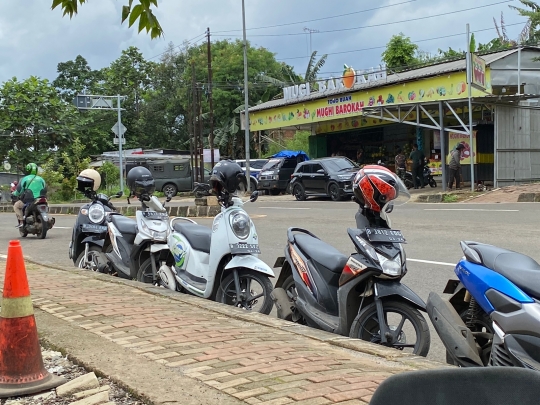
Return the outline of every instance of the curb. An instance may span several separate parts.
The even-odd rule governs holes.
[[[195,206],[171,206],[165,207],[170,217],[214,217],[221,212],[221,208],[218,206],[209,206],[197,205]],[[54,214],[77,215],[81,207],[76,205],[70,206],[57,206],[51,205],[49,208],[49,214]],[[126,216],[134,216],[136,211],[141,209],[141,207],[133,207],[119,206],[117,208],[117,212]],[[0,213],[13,213],[13,205],[0,205]]]
[[[518,202],[540,202],[540,193],[520,193],[518,197]]]
[[[51,269],[69,272],[106,282],[125,285],[153,295],[162,297],[181,302],[228,317],[265,326],[282,331],[286,331],[338,347],[373,356],[389,361],[399,363],[404,367],[414,367],[418,369],[432,369],[450,366],[418,356],[401,352],[397,350],[356,339],[334,334],[265,315],[258,313],[249,313],[237,308],[231,307],[212,301],[162,288],[156,287],[131,280],[122,279],[99,273],[41,263],[29,257],[25,257],[25,261]]]

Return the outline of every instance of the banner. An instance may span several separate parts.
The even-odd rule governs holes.
[[[453,132],[449,132],[449,150],[450,152],[447,157],[447,162],[449,165],[450,159],[450,154],[460,143],[464,145],[465,149],[462,150],[461,155],[461,165],[470,165],[470,161],[471,147],[469,143],[470,139],[469,135],[465,134],[457,133]],[[476,151],[476,141],[477,131],[473,131],[473,141],[472,150]],[[477,154],[478,153],[474,152],[474,164],[478,163],[477,162]]]
[[[442,175],[442,162],[439,160],[430,160],[429,165],[430,170],[432,175]]]
[[[434,130],[433,133],[433,149],[438,150],[442,149],[441,148],[441,140],[440,131],[438,130]]]
[[[482,90],[486,89],[486,64],[484,60],[480,57],[475,54],[471,54],[472,59],[471,63],[472,71],[472,85]]]

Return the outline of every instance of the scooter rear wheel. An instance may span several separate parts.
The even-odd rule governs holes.
[[[412,349],[413,354],[426,357],[430,347],[430,334],[427,322],[417,309],[398,301],[383,301],[383,308],[386,320],[392,332],[396,332],[399,328],[397,341],[386,345],[399,350]],[[353,322],[349,336],[352,338],[357,338],[379,344],[381,344],[380,329],[376,306],[374,302],[362,309]],[[412,333],[416,339],[413,343],[409,343]],[[391,318],[388,316],[392,314]]]

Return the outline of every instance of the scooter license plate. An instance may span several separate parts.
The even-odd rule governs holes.
[[[261,252],[258,244],[236,243],[234,244],[230,244],[231,254],[260,254]]]
[[[167,220],[168,218],[168,214],[163,212],[147,211],[142,213],[143,217],[144,217],[151,220]]]
[[[82,232],[95,233],[106,233],[108,229],[107,226],[98,225],[92,224],[83,224],[82,227]]]
[[[370,242],[379,242],[402,243],[406,243],[406,241],[402,234],[400,230],[389,229],[377,228],[366,228],[366,233],[367,237]]]

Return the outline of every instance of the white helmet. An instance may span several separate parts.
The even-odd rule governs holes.
[[[77,189],[80,191],[83,191],[91,187],[95,192],[100,188],[101,184],[101,175],[96,170],[92,169],[86,169],[81,172],[77,178],[78,185]]]

